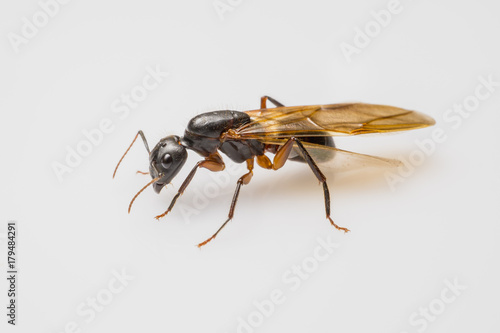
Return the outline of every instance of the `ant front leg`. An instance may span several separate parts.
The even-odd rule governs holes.
[[[223,223],[221,227],[209,238],[203,242],[198,245],[199,248],[205,245],[217,236],[217,235],[233,217],[236,204],[239,196],[240,190],[242,185],[248,184],[252,178],[253,174],[254,161],[253,158],[246,160],[247,164],[248,172],[238,179],[237,185],[231,204],[230,209],[227,220]]]
[[[187,187],[190,183],[196,173],[197,170],[202,167],[214,172],[216,172],[224,170],[225,166],[221,156],[217,153],[215,153],[210,155],[204,160],[198,162],[188,175],[182,184],[177,193],[172,200],[167,210],[163,213],[155,217],[158,220],[167,215],[171,211],[177,200],[184,192]]]
[[[275,100],[275,99],[268,96],[264,96],[262,97],[261,98],[261,109],[265,109],[267,108],[266,104],[267,100],[268,100],[277,107],[281,107],[285,106],[281,103]]]

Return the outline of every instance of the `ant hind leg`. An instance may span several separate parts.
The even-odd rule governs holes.
[[[284,105],[273,98],[268,96],[262,96],[261,99],[261,109],[265,109],[267,108],[266,104],[267,100],[268,100],[277,107],[283,107]]]

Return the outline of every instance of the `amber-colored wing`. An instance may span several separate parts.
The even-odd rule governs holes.
[[[310,136],[333,136],[354,135],[372,133],[382,133],[408,130],[426,127],[435,124],[434,119],[421,113],[390,106],[359,103],[351,103],[349,104],[339,104],[285,107],[255,110],[245,112],[251,117],[252,121],[235,130],[229,137],[243,139],[284,138],[293,136],[297,137]]]

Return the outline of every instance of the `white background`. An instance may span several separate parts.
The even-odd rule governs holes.
[[[212,1],[71,1],[61,7],[36,34],[15,48],[10,40],[42,9],[37,1],[3,1],[0,8],[1,26],[0,96],[1,122],[1,268],[5,271],[6,248],[5,231],[8,220],[18,220],[18,326],[6,325],[7,283],[1,282],[2,331],[15,332],[291,332],[499,332],[500,269],[499,156],[500,86],[472,111],[451,121],[443,118],[453,106],[473,101],[480,77],[500,82],[499,5],[494,1],[402,1],[386,26],[376,25],[372,12],[387,10],[389,1],[220,1],[231,8],[219,15]],[[326,222],[321,188],[305,165],[291,163],[278,172],[257,169],[251,183],[242,190],[235,218],[215,240],[200,250],[195,245],[212,234],[225,219],[237,178],[245,171],[227,160],[228,169],[218,184],[206,170],[200,171],[172,213],[159,223],[152,217],[164,211],[186,174],[199,158],[193,153],[172,186],[158,195],[148,188],[127,215],[129,199],[151,178],[133,174],[148,167],[147,153],[141,143],[133,147],[113,181],[110,174],[138,129],[143,129],[152,147],[163,135],[180,134],[191,117],[201,112],[219,109],[257,109],[260,96],[267,94],[287,105],[321,104],[354,101],[394,105],[423,112],[436,118],[436,127],[394,135],[338,139],[339,148],[391,157],[424,156],[422,162],[392,187],[384,179],[376,186],[331,188],[333,218],[352,232],[344,235]],[[60,182],[53,168],[55,162],[65,164],[68,147],[75,149],[85,138],[81,131],[92,131],[107,117],[114,127]],[[112,104],[141,85],[148,68],[158,68],[170,75],[122,120],[113,110]],[[362,29],[373,27],[371,42],[348,60],[340,49],[343,43],[355,45],[356,29]],[[429,140],[436,128],[447,136],[428,154],[420,153],[416,141]],[[113,274],[123,270],[132,278],[120,292],[110,293],[108,284],[118,287]],[[281,303],[260,313],[254,302],[268,304],[271,293],[282,292]],[[330,255],[322,249],[320,263],[314,256],[316,247],[329,240],[339,245]],[[306,264],[308,278],[293,277],[292,268]],[[94,311],[87,303],[96,296],[105,305]],[[445,281],[466,287],[454,294]],[[428,319],[418,313],[431,306]],[[203,193],[212,189],[216,195],[209,199]],[[253,325],[239,328],[242,320]]]

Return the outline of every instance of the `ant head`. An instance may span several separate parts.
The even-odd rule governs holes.
[[[119,161],[113,173],[113,179],[122,161],[137,139],[140,136],[150,157],[150,173],[152,180],[141,189],[133,198],[129,205],[129,214],[133,203],[138,196],[149,186],[153,184],[155,192],[159,193],[164,186],[169,183],[177,174],[187,160],[187,152],[185,147],[181,145],[179,136],[169,136],[161,139],[151,152],[149,146],[143,132],[139,130],[134,139]]]
[[[156,193],[160,193],[161,189],[175,177],[187,160],[187,152],[185,147],[181,145],[179,136],[169,136],[160,140],[150,153],[150,174],[153,179],[158,178],[153,184],[153,187]]]

